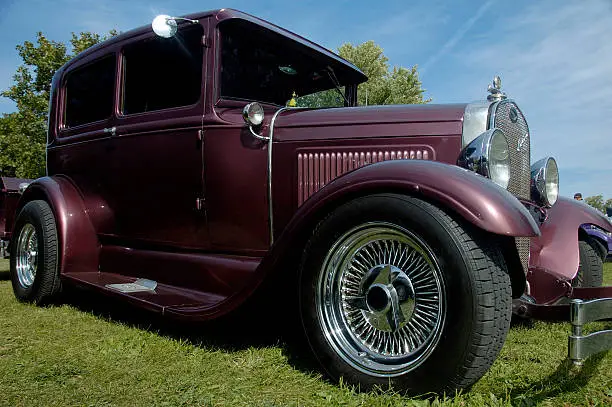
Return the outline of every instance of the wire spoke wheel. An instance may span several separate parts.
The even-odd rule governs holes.
[[[323,264],[315,295],[316,306],[325,336],[337,353],[355,369],[374,376],[390,377],[400,375],[412,370],[425,360],[435,347],[440,338],[445,314],[445,289],[441,271],[430,248],[422,239],[404,228],[389,223],[370,222],[351,229],[339,238],[328,252]]]
[[[38,264],[38,242],[36,230],[32,224],[28,223],[23,226],[20,232],[17,241],[17,245],[16,268],[18,280],[22,287],[29,288],[33,283],[36,275]]]

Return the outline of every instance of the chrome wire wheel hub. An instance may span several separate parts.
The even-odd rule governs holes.
[[[441,271],[430,248],[418,236],[398,226],[386,223],[366,223],[347,232],[337,240],[326,256],[317,286],[315,299],[320,321],[327,340],[337,353],[354,368],[371,375],[386,377],[396,376],[416,368],[432,352],[440,338],[445,314],[445,291]]]
[[[34,226],[28,223],[23,226],[16,242],[16,272],[19,284],[24,288],[28,288],[33,284],[36,274],[38,263],[38,244],[37,235]]]
[[[401,269],[389,264],[376,266],[367,272],[362,279],[360,285],[359,295],[355,296],[345,295],[345,300],[350,306],[364,311],[363,316],[376,329],[387,332],[396,332],[403,328],[414,312],[414,291],[411,281]]]

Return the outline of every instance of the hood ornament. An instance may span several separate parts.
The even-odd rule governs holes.
[[[498,101],[507,98],[506,94],[501,90],[501,81],[500,77],[496,75],[493,80],[492,84],[489,84],[487,90],[490,93],[487,98],[490,101]]]

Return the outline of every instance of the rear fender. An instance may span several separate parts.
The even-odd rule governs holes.
[[[59,240],[59,255],[60,273],[98,271],[99,245],[97,237],[84,205],[82,197],[74,185],[66,178],[58,176],[40,178],[32,182],[24,192],[19,202],[16,213],[20,211],[27,202],[40,199],[46,201],[50,206],[55,216]]]
[[[559,196],[557,203],[548,210],[546,220],[540,225],[541,235],[532,239],[530,253],[529,268],[535,272],[542,271],[562,280],[568,281],[573,279],[578,272],[579,260],[578,240],[580,232],[587,234],[581,230],[581,225],[586,224],[595,225],[607,231],[612,231],[612,224],[599,212],[588,205],[579,201]]]

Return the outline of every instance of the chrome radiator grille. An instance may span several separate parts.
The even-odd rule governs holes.
[[[508,191],[519,198],[530,199],[530,137],[528,125],[522,113],[516,104],[510,101],[500,101],[499,103],[493,104],[490,117],[490,127],[497,127],[505,133],[509,146],[509,150],[511,170],[511,174]],[[530,238],[520,237],[516,239],[516,245],[518,252],[524,271],[527,272],[528,268]]]
[[[504,132],[508,140],[509,148],[511,171],[511,176],[508,188],[508,191],[520,198],[526,199],[530,199],[530,138],[528,125],[521,111],[513,102],[506,101],[502,101],[492,106],[491,119],[491,127],[496,127]]]

